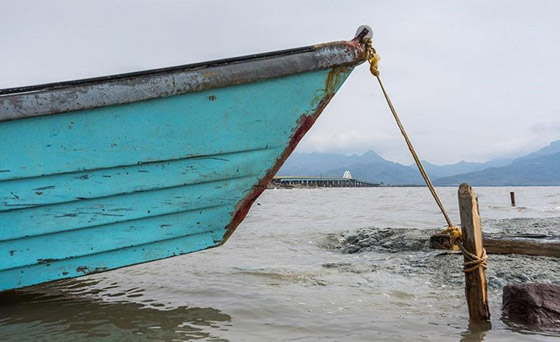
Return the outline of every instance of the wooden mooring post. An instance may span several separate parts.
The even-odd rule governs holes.
[[[477,198],[471,186],[465,183],[459,186],[458,196],[460,212],[462,236],[462,243],[465,250],[471,254],[482,259],[485,255],[483,244],[481,224]],[[465,289],[470,321],[473,322],[488,321],[490,318],[487,293],[487,285],[485,273],[485,268],[480,265],[476,268],[476,264],[469,264],[473,258],[463,252],[465,264]],[[473,266],[475,268],[469,271]]]
[[[515,198],[515,194],[514,192],[510,192],[511,207],[512,206],[516,206]]]

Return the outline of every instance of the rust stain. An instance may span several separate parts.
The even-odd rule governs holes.
[[[340,83],[341,79],[341,73],[347,73],[351,72],[351,67],[341,66],[342,67],[333,68],[327,76],[325,83],[325,87],[322,91],[318,92],[315,96],[311,101],[312,106],[316,106],[320,104],[326,94],[332,94],[336,93],[337,87]]]
[[[336,89],[336,85],[339,81],[340,73],[347,71],[346,66],[332,69],[326,80],[324,96],[317,106],[314,112],[309,115],[303,114],[299,119],[296,128],[291,137],[288,145],[277,160],[274,166],[266,172],[265,176],[256,184],[248,195],[237,204],[235,213],[232,220],[226,227],[226,231],[220,244],[218,245],[223,245],[233,233],[238,226],[244,219],[248,213],[252,205],[261,193],[266,189],[268,184],[280,168],[296,147],[303,137],[313,125],[333,97]]]
[[[344,67],[333,68],[329,74],[327,75],[325,87],[325,93],[330,94],[334,94],[336,91],[337,87],[340,83],[340,77],[341,73],[347,73],[351,71],[351,68],[342,66]]]
[[[364,62],[367,60],[367,54],[366,45],[363,41],[364,36],[360,34],[350,41],[340,41],[332,43],[326,43],[316,44],[312,46],[317,49],[318,49],[336,45],[342,46],[346,54],[352,56],[355,61],[347,63],[346,65],[353,65],[355,66]]]

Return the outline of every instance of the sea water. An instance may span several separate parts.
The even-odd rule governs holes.
[[[279,189],[265,191],[254,205],[246,219],[223,247],[72,280],[60,281],[0,295],[0,341],[437,341],[559,341],[559,330],[534,330],[508,323],[501,315],[501,284],[495,284],[488,290],[493,328],[487,331],[468,324],[468,314],[461,282],[460,257],[449,256],[458,267],[444,269],[449,262],[430,252],[407,253],[374,251],[346,255],[335,247],[342,237],[365,227],[393,227],[435,230],[444,228],[445,222],[426,187]],[[484,229],[496,231],[511,225],[538,225],[552,232],[560,232],[560,187],[476,187]],[[556,260],[547,258],[549,273],[538,273],[542,258],[519,256],[521,275],[526,265],[527,281],[537,279],[560,284],[560,274],[555,274]],[[457,188],[437,188],[453,221],[458,223]],[[517,207],[510,206],[509,191],[515,191]],[[501,265],[492,262],[492,254],[489,258],[489,269],[498,269]]]

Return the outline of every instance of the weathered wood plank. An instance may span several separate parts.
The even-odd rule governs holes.
[[[492,254],[519,254],[537,256],[544,256],[560,258],[560,242],[555,241],[519,239],[488,239],[484,239],[484,243],[487,253]]]
[[[522,239],[507,237],[501,238],[483,238],[483,243],[486,250],[487,254],[516,254],[537,256],[560,257],[560,241],[547,240],[531,239],[526,238]],[[452,245],[450,237],[448,234],[435,234],[430,237],[430,248],[434,249],[459,250],[457,246]]]
[[[462,242],[465,249],[471,253],[479,257],[483,256],[483,241],[482,236],[481,221],[478,208],[478,202],[475,194],[472,188],[468,184],[462,183],[459,188],[458,193],[462,234]],[[472,321],[484,321],[489,320],[490,316],[487,293],[487,285],[484,267],[479,267],[471,271],[465,273],[465,289],[470,319]],[[472,261],[465,253],[464,262]]]

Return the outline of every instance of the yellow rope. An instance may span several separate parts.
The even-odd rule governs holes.
[[[474,271],[480,268],[487,268],[486,262],[487,258],[486,251],[483,249],[481,257],[477,256],[466,250],[461,241],[461,230],[452,224],[451,220],[440,199],[412,144],[406,132],[383,84],[379,75],[378,63],[380,58],[376,51],[373,47],[371,38],[365,39],[367,58],[370,65],[370,72],[376,77],[384,96],[396,122],[405,140],[417,166],[423,178],[446,221],[448,226],[442,233],[450,235],[452,243],[457,244],[469,261],[464,262],[463,273]]]
[[[462,234],[460,229],[458,227],[454,226],[448,226],[445,230],[440,233],[443,234],[449,234],[451,238],[451,242],[455,244],[457,244],[457,241],[460,241],[461,239]]]
[[[467,250],[466,249],[461,242],[461,241],[457,240],[456,242],[463,254],[465,256],[470,260],[463,263],[463,272],[465,273],[474,271],[480,268],[487,269],[487,257],[486,250],[483,248],[481,256],[479,257],[472,253]]]

